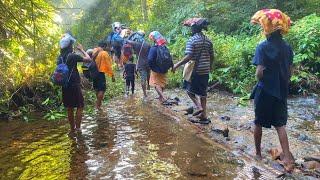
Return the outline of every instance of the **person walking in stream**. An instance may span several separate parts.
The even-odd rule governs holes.
[[[129,61],[125,64],[124,68],[123,77],[125,78],[126,84],[126,95],[128,95],[131,87],[131,93],[134,94],[135,88],[135,76],[138,76],[138,74],[136,70],[136,64],[134,64],[133,60],[134,60],[133,56],[131,57],[130,57]]]
[[[201,18],[192,18],[185,21],[183,25],[191,27],[192,36],[188,40],[186,45],[185,56],[182,60],[174,65],[173,71],[175,71],[178,67],[187,63],[191,69],[187,70],[190,72],[184,72],[184,74],[190,74],[189,77],[184,77],[184,82],[183,87],[194,104],[197,109],[193,114],[193,116],[199,117],[199,121],[192,120],[192,122],[196,122],[202,124],[208,124],[211,122],[207,116],[207,90],[209,78],[209,74],[212,70],[212,66],[214,57],[213,46],[212,42],[204,35],[202,31],[207,29],[208,23],[207,19]]]
[[[90,62],[91,60],[90,56],[84,51],[83,47],[79,44],[76,48],[85,56],[83,57],[74,53],[73,46],[76,41],[71,34],[67,33],[62,38],[60,41],[60,53],[57,64],[65,63],[70,71],[69,79],[67,87],[62,87],[62,96],[64,107],[67,108],[68,119],[70,126],[71,132],[80,131],[81,126],[82,114],[84,106],[84,100],[81,89],[80,84],[80,76],[77,67],[77,62]],[[76,107],[76,113],[73,112]]]
[[[266,37],[266,40],[262,42],[257,46],[253,60],[253,63],[256,67],[256,75],[258,82],[254,89],[253,93],[251,96],[254,100],[255,123],[254,136],[256,151],[256,156],[260,159],[262,158],[261,149],[262,127],[269,128],[274,126],[278,134],[283,153],[283,157],[281,160],[285,170],[289,172],[293,170],[294,166],[294,159],[290,151],[288,139],[285,126],[286,127],[288,115],[287,104],[288,87],[291,75],[291,69],[293,61],[293,53],[292,49],[283,38],[283,35],[289,31],[290,23],[291,23],[290,18],[279,10],[275,9],[265,9],[259,11],[251,18],[251,22],[255,24],[260,24]]]
[[[146,100],[147,98],[147,89],[150,89],[149,84],[150,72],[150,68],[148,64],[148,57],[149,51],[151,47],[144,39],[145,34],[143,31],[139,31],[135,33],[133,33],[133,35],[129,37],[129,40],[127,40],[127,43],[131,44],[136,55],[137,62],[137,66],[136,68],[140,75],[141,87],[143,91],[143,99]]]
[[[115,81],[114,74],[112,68],[112,59],[108,52],[107,53],[108,48],[107,43],[103,42],[105,41],[101,41],[98,43],[98,47],[94,49],[93,54],[93,60],[95,61],[98,71],[99,71],[97,76],[93,81],[93,87],[96,92],[97,101],[96,102],[96,109],[100,111],[102,110],[101,107],[104,96],[106,89],[106,79],[105,75],[106,75],[111,78],[112,78],[113,83]]]
[[[150,86],[156,87],[155,88],[155,89],[159,96],[159,101],[164,104],[167,100],[167,99],[164,95],[163,91],[167,83],[167,77],[166,75],[169,69],[174,67],[173,66],[172,58],[168,49],[166,46],[167,41],[164,38],[158,31],[154,31],[149,34],[149,39],[153,41],[155,45],[151,47],[148,56],[148,63],[151,70],[150,81]]]

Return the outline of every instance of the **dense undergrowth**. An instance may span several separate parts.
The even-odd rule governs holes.
[[[256,82],[255,75],[255,68],[252,63],[256,45],[265,39],[265,37],[259,33],[252,35],[250,35],[243,33],[236,35],[215,34],[212,30],[206,33],[213,43],[215,52],[214,70],[210,75],[210,82],[212,83],[217,81],[230,92],[241,95],[247,95]],[[319,93],[320,81],[320,30],[320,17],[314,14],[313,14],[296,21],[291,31],[285,38],[293,48],[295,53],[293,74],[291,79],[290,90],[290,94],[313,93]],[[187,38],[186,36],[177,36],[176,40],[170,47],[177,60],[182,58]],[[177,75],[169,75],[171,86],[180,85],[181,77],[177,77]]]
[[[169,41],[169,46],[176,62],[183,57],[186,42],[189,37],[190,30],[182,26],[180,22],[189,17],[200,16],[208,18],[211,23],[209,30],[206,34],[213,41],[215,53],[214,69],[210,76],[210,83],[215,84],[219,81],[219,86],[235,94],[242,96],[247,96],[256,81],[254,76],[255,68],[251,63],[257,44],[264,39],[258,26],[254,26],[249,23],[251,15],[256,11],[263,8],[279,8],[292,17],[293,25],[290,32],[285,38],[293,48],[295,53],[294,62],[294,72],[291,79],[290,93],[296,94],[319,93],[320,85],[320,31],[319,0],[265,1],[244,0],[240,1],[231,0],[211,1],[179,0],[175,1],[167,0],[126,0],[122,1],[104,0],[95,0],[91,6],[85,8],[77,18],[82,17],[73,23],[72,30],[79,42],[83,43],[85,47],[94,47],[99,40],[104,38],[111,29],[110,24],[115,21],[120,21],[128,25],[134,30],[141,29],[148,33],[154,30],[160,31]],[[50,75],[54,70],[56,58],[58,54],[58,41],[61,34],[65,29],[52,21],[57,10],[53,6],[68,6],[67,0],[35,1],[28,3],[22,0],[11,1],[6,4],[0,3],[0,7],[4,13],[0,18],[0,119],[10,116],[21,117],[26,120],[30,111],[42,111],[46,112],[45,118],[51,120],[59,119],[64,116],[61,101],[60,88],[53,85],[49,80]],[[121,78],[117,77],[116,84],[108,81],[107,100],[122,93],[124,86]],[[180,87],[182,82],[182,68],[174,74],[170,72],[168,76],[169,88]],[[93,91],[88,86],[85,92],[87,108],[86,112],[92,112],[95,96]],[[81,5],[80,1],[69,0],[73,6]],[[90,4],[90,0],[85,3]]]

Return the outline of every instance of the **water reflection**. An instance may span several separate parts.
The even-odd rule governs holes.
[[[116,99],[108,105],[104,112],[93,118],[88,116],[84,118],[82,132],[70,138],[67,134],[68,126],[65,122],[56,123],[40,121],[34,124],[16,123],[0,124],[0,137],[4,139],[0,141],[0,173],[4,179],[30,179],[34,178],[59,179],[199,179],[232,179],[261,178],[259,174],[254,175],[250,165],[238,159],[232,154],[199,138],[193,133],[181,127],[177,122],[149,104],[141,102],[136,96],[125,99]]]
[[[67,179],[70,168],[70,159],[71,141],[68,136],[63,132],[67,131],[65,126],[58,125],[53,123],[53,130],[41,129],[45,126],[47,128],[48,122],[41,122],[41,125],[34,123],[27,124],[15,123],[10,124],[10,127],[4,128],[3,123],[0,127],[1,137],[5,137],[4,138],[0,146],[1,151],[0,156],[0,169],[1,179],[31,179],[35,178],[40,179]],[[14,135],[9,133],[14,133],[16,138],[11,139],[7,136]],[[15,129],[20,131],[5,131],[8,130],[13,130]]]

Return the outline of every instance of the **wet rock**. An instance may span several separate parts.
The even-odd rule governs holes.
[[[89,120],[93,120],[93,117],[88,116],[86,119]]]
[[[239,166],[241,167],[245,166],[245,162],[242,160],[239,159],[236,161]]]
[[[229,137],[229,130],[227,126],[226,128],[222,129],[212,128],[212,131],[216,133],[221,134],[225,137]]]
[[[306,161],[308,162],[304,162],[302,165],[303,168],[306,169],[311,170],[320,169],[320,163],[316,161]]]
[[[194,111],[193,107],[188,107],[188,108],[184,110],[186,111],[185,115],[192,114]]]
[[[220,119],[226,121],[230,121],[231,118],[228,116],[221,116]]]
[[[199,177],[203,177],[207,176],[207,173],[199,172],[189,172],[187,173],[191,176]]]
[[[313,155],[305,157],[304,158],[305,161],[316,161],[320,163],[320,154],[318,155]]]
[[[304,134],[300,134],[298,138],[298,140],[302,141],[306,141],[310,139],[309,138],[308,136]]]
[[[305,176],[304,175],[303,180],[317,180],[319,179],[311,176]]]
[[[174,99],[167,99],[166,101],[162,103],[162,105],[167,106],[178,105],[179,104],[178,101],[177,101]]]
[[[316,130],[320,130],[320,121],[315,121],[315,122],[314,126]]]
[[[238,136],[237,138],[236,136],[234,143],[241,144],[245,143],[244,142],[244,137]]]
[[[298,159],[294,162],[300,166],[302,166],[302,165],[305,161],[302,159],[300,158]]]
[[[302,178],[297,178],[293,175],[289,173],[284,173],[279,175],[275,178],[280,179],[300,179]],[[285,171],[283,168],[282,170],[278,170],[281,171]]]
[[[101,143],[98,145],[102,148],[106,147],[108,144],[109,143],[104,142],[102,143]]]
[[[260,172],[260,171],[257,167],[253,166],[252,167],[252,172],[257,173],[255,172]]]
[[[271,148],[268,152],[271,156],[271,159],[274,160],[281,159],[282,153],[282,149],[279,147],[275,148]]]
[[[279,171],[283,172],[286,170],[284,168],[280,163],[276,162],[271,162],[271,167]]]
[[[242,130],[240,129],[248,130],[253,129],[254,125],[254,121],[251,121],[244,124],[239,124],[241,125],[237,126],[237,130]]]
[[[230,129],[226,128],[223,130],[223,136],[225,137],[229,137],[229,130]]]

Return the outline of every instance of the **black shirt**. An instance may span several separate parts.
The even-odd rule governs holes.
[[[77,68],[77,63],[79,62],[83,62],[83,57],[74,53],[70,53],[67,57],[66,60],[61,57],[61,54],[58,58],[58,64],[61,64],[62,62],[62,61],[67,64],[68,67],[71,74],[70,76],[69,85],[74,84],[80,84],[81,79]]]
[[[126,64],[125,65],[125,69],[126,79],[134,79],[135,75],[136,68],[136,64],[130,63]]]

